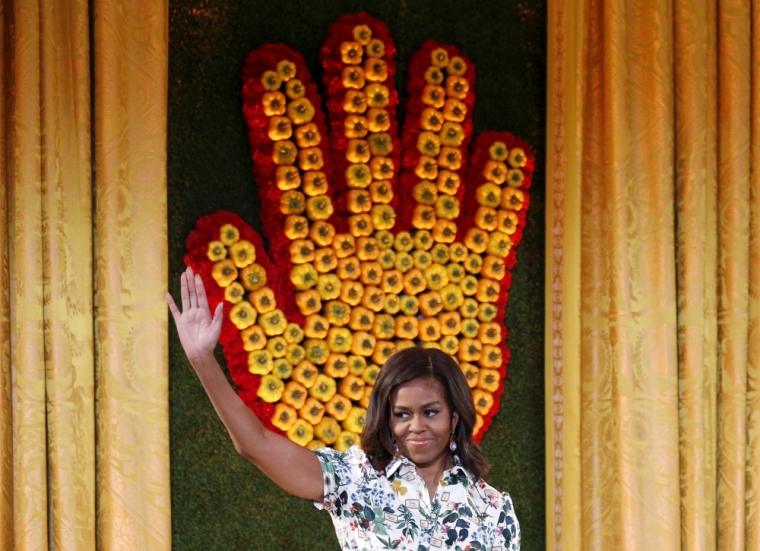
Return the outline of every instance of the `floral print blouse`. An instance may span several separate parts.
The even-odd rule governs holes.
[[[415,465],[405,457],[396,458],[384,470],[376,471],[361,448],[354,447],[343,453],[327,448],[316,450],[324,475],[324,501],[314,503],[317,508],[327,510],[331,515],[342,551],[374,551],[378,550],[423,551],[449,550],[454,551],[518,551],[520,547],[520,530],[510,496],[497,491],[481,479],[477,479],[459,464],[444,472],[432,501],[425,483],[421,477],[417,475]]]

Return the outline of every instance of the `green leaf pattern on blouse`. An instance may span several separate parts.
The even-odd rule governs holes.
[[[375,551],[384,550],[413,551],[520,551],[520,530],[510,496],[497,491],[481,479],[477,479],[459,464],[444,473],[432,501],[425,483],[417,474],[414,464],[404,457],[395,458],[382,472],[374,469],[361,448],[355,447],[343,453],[327,448],[320,449],[316,453],[321,463],[324,480],[324,501],[314,506],[326,509],[331,515],[342,551]]]

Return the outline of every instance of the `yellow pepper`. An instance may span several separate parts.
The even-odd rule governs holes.
[[[481,369],[478,380],[477,387],[490,392],[494,392],[498,389],[499,383],[499,372],[495,369]]]
[[[462,289],[456,284],[450,283],[442,288],[440,291],[443,303],[443,308],[448,311],[455,311],[464,303],[464,295]]]
[[[368,365],[363,372],[361,376],[364,381],[369,385],[374,385],[378,375],[379,375],[380,369],[377,365]]]
[[[435,291],[430,291],[419,296],[420,310],[423,315],[428,317],[437,315],[443,309],[443,300],[439,292]]]
[[[372,334],[379,339],[392,339],[395,333],[395,321],[392,315],[386,314],[377,314],[371,329]]]
[[[331,353],[328,357],[326,364],[325,362],[324,371],[325,375],[337,379],[345,377],[349,372],[347,358],[344,354],[336,353]]]
[[[370,285],[375,286],[379,285],[382,281],[383,270],[380,264],[381,263],[370,261],[360,263],[360,281],[366,286]],[[366,289],[365,291],[365,297],[366,295]]]
[[[448,65],[446,69],[448,74],[461,76],[466,72],[467,68],[466,62],[462,58],[458,56],[453,56],[450,60]]]
[[[417,231],[414,237],[414,248],[423,251],[427,251],[433,246],[434,240],[433,240],[430,232],[426,230]]]
[[[364,331],[355,331],[351,350],[352,354],[367,357],[371,356],[375,348],[377,340],[374,336]]]
[[[468,256],[464,263],[464,269],[472,274],[477,274],[481,271],[483,263],[482,257],[478,254],[473,253]]]
[[[447,121],[443,125],[440,134],[440,141],[443,146],[458,148],[463,142],[465,137],[463,128],[460,124]]]
[[[419,333],[419,321],[414,315],[405,315],[403,316],[399,316],[395,318],[395,325],[396,323],[395,332],[397,338],[404,339],[415,339]]]
[[[412,256],[404,251],[400,251],[402,252],[397,253],[394,263],[394,267],[402,274],[407,272],[414,267],[414,260]]]
[[[381,156],[377,156],[370,160],[369,164],[373,178],[377,180],[387,180],[393,177],[395,173],[395,167],[392,159]]]
[[[272,375],[267,374],[262,377],[257,393],[258,396],[264,401],[270,403],[278,402],[282,396],[285,386],[282,380]]]
[[[439,67],[429,66],[426,71],[424,77],[425,82],[429,84],[439,85],[443,83],[444,79],[443,73]]]
[[[324,340],[316,339],[306,339],[304,342],[304,346],[306,357],[306,359],[316,365],[322,365],[326,362],[329,355],[329,348],[327,344]]]
[[[404,231],[398,233],[395,238],[393,246],[397,252],[407,252],[414,247],[414,242],[409,232]]]
[[[293,79],[286,82],[285,93],[287,97],[293,100],[298,99],[305,96],[306,91],[305,87],[302,82],[298,79]]]
[[[359,90],[348,90],[345,96],[343,108],[345,112],[355,114],[361,114],[367,111],[367,99],[365,93]]]
[[[294,366],[298,364],[305,359],[305,351],[303,347],[298,344],[294,343],[288,343],[285,358],[290,364]]]
[[[300,408],[304,405],[307,395],[307,389],[295,381],[291,381],[286,384],[281,401],[296,409]]]
[[[361,378],[351,374],[347,374],[342,380],[339,389],[339,393],[350,400],[358,401],[362,398],[366,384]]]
[[[438,85],[427,84],[423,89],[422,100],[425,105],[439,109],[443,107],[445,102],[445,89]]]
[[[456,237],[457,228],[456,225],[453,221],[445,219],[438,219],[435,224],[432,231],[432,236],[435,241],[439,243],[453,243]]]
[[[280,210],[282,214],[289,215],[299,215],[303,213],[306,207],[305,198],[304,194],[296,190],[289,190],[282,194],[280,198]]]
[[[354,355],[350,355],[347,360],[349,367],[349,374],[360,377],[367,365],[365,357],[361,356]]]
[[[286,82],[295,77],[297,69],[294,63],[288,60],[281,60],[277,65],[277,73],[281,80],[281,81]]]
[[[510,235],[515,233],[519,221],[517,215],[513,212],[499,209],[498,214],[498,230],[505,234]]]
[[[315,433],[319,439],[330,445],[336,442],[341,431],[340,427],[336,420],[330,417],[325,416],[314,428]]]
[[[292,137],[292,126],[289,118],[281,116],[274,116],[269,119],[268,134],[269,137],[272,141],[287,140]]]
[[[278,166],[276,170],[276,182],[279,189],[285,191],[296,189],[301,185],[301,178],[300,173],[296,167],[291,165],[284,165],[282,166]]]
[[[280,87],[282,81],[276,71],[265,71],[261,78],[261,83],[265,90],[270,91],[278,90]]]
[[[340,44],[341,61],[345,64],[350,65],[356,65],[360,63],[362,59],[364,50],[362,46],[359,42],[347,41]]]
[[[484,206],[480,206],[477,211],[474,219],[477,227],[486,232],[492,231],[496,229],[498,224],[498,215],[496,210],[492,208]]]
[[[241,284],[236,281],[225,288],[225,300],[233,304],[236,304],[240,302],[244,299],[245,290]]]
[[[367,58],[364,63],[364,71],[366,80],[373,82],[384,82],[388,77],[388,70],[386,62],[384,60],[377,58]]]
[[[520,168],[524,167],[527,163],[527,156],[523,149],[517,147],[512,149],[509,153],[508,160],[509,165],[514,168]]]
[[[316,147],[321,141],[321,135],[316,124],[312,123],[308,123],[298,127],[295,131],[295,136],[297,144],[300,148]]]
[[[291,376],[293,380],[297,381],[307,389],[311,389],[315,383],[319,374],[318,369],[309,360],[302,360],[295,367]]]
[[[286,355],[288,343],[282,336],[277,336],[268,340],[266,347],[267,350],[271,353],[273,358],[277,359],[282,358]]]
[[[487,304],[480,305],[478,315],[478,319],[483,322],[491,322],[497,316],[498,310],[496,306],[492,304]]]
[[[290,377],[292,373],[293,367],[288,361],[283,358],[279,358],[273,360],[272,374],[283,380],[284,380]]]
[[[449,246],[445,244],[441,243],[436,243],[430,251],[431,256],[434,262],[441,265],[447,265],[450,259],[450,255]]]
[[[482,344],[478,340],[470,338],[462,338],[460,341],[460,348],[458,357],[460,361],[471,362],[477,361],[480,359],[482,352]]]
[[[473,435],[477,435],[480,431],[484,425],[484,419],[481,415],[476,413],[476,420],[473,429]]]
[[[241,330],[248,328],[256,322],[257,315],[256,311],[250,303],[246,301],[242,301],[232,307],[229,313],[229,318],[238,329]]]
[[[287,102],[285,95],[278,91],[273,91],[264,94],[262,97],[262,102],[265,114],[270,117],[285,114]]]
[[[363,395],[361,397],[358,402],[361,407],[368,408],[369,406],[371,395],[373,390],[373,386],[367,384],[364,389]]]
[[[362,298],[361,305],[366,308],[376,313],[381,311],[384,307],[385,303],[385,293],[376,286],[369,285],[365,287],[364,294]]]
[[[449,220],[452,220],[458,217],[460,212],[460,207],[458,199],[456,197],[445,195],[441,195],[435,203],[435,213],[437,217]]]
[[[322,306],[321,302],[321,298],[317,291],[312,289],[301,293],[296,293],[296,303],[301,313],[307,316],[320,311]]]
[[[382,250],[377,259],[381,266],[384,270],[384,273],[388,271],[393,270],[395,266],[396,255],[394,251],[390,249]]]
[[[424,270],[431,266],[433,262],[432,256],[427,250],[423,248],[418,246],[416,250],[412,254],[413,261],[414,263],[414,267],[421,270]],[[428,233],[424,230],[418,233]]]
[[[290,440],[302,446],[306,446],[313,438],[313,427],[309,422],[303,419],[298,419],[287,432],[287,435]]]
[[[373,362],[380,365],[384,365],[387,360],[396,352],[396,346],[394,342],[387,340],[378,340],[376,344],[375,349],[371,357]]]
[[[516,211],[522,210],[525,199],[525,195],[521,190],[508,187],[501,192],[501,208]]]
[[[248,359],[249,372],[260,375],[265,375],[271,372],[273,368],[273,359],[271,353],[267,350],[257,350],[249,352]]]
[[[207,252],[207,256],[211,261],[216,262],[225,259],[227,254],[227,249],[221,241],[211,241],[208,245]]]
[[[314,116],[315,110],[313,106],[308,98],[304,97],[291,102],[287,106],[286,111],[288,118],[290,118],[294,125],[299,126],[311,122]]]
[[[479,322],[475,320],[470,318],[463,319],[461,333],[463,337],[470,339],[476,339],[479,331]]]
[[[372,218],[369,214],[363,213],[365,214],[358,214],[350,216],[348,220],[349,230],[351,234],[358,237],[361,236],[370,236],[374,229]]]
[[[443,109],[444,118],[448,121],[461,123],[465,118],[467,111],[467,106],[462,102],[454,98],[446,99]]]
[[[425,290],[427,284],[426,279],[422,271],[416,268],[410,270],[404,275],[403,282],[404,289],[408,295],[416,295]]]
[[[328,338],[327,340],[329,349],[334,353],[345,353],[350,351],[353,338],[351,331],[347,328],[343,327],[331,327],[328,333]],[[328,364],[330,363],[330,359],[328,357]],[[329,375],[333,377],[338,375]]]
[[[323,374],[319,374],[309,390],[310,396],[319,400],[324,403],[330,400],[336,393],[337,389],[335,380]]]
[[[441,264],[433,264],[424,269],[424,274],[427,281],[427,287],[433,291],[439,291],[449,283],[448,272]]]
[[[364,286],[358,281],[347,280],[342,282],[340,298],[342,301],[352,306],[356,306],[360,303],[364,293]]]
[[[352,30],[352,34],[357,42],[363,45],[369,45],[372,35],[371,28],[366,25],[356,25]]]
[[[487,278],[483,278],[478,281],[478,289],[475,295],[476,300],[482,303],[493,303],[498,299],[500,292],[500,287],[497,281]]]
[[[348,451],[351,447],[359,445],[360,441],[360,437],[358,434],[348,431],[341,431],[333,447],[336,451],[343,452]]]
[[[311,397],[310,396],[299,410],[299,416],[307,421],[312,425],[316,425],[320,423],[325,413],[325,408],[323,404],[317,400]]]
[[[365,138],[368,132],[368,122],[366,117],[359,115],[348,115],[344,121],[344,133],[347,138]]]
[[[370,148],[368,142],[362,139],[350,139],[344,155],[348,161],[352,163],[358,163],[356,164],[367,163],[371,157]]]
[[[226,246],[230,246],[237,242],[239,238],[239,231],[236,227],[231,224],[224,224],[220,229],[220,235],[219,240]]]
[[[463,267],[459,263],[451,262],[446,265],[447,271],[449,275],[449,281],[452,283],[459,283],[466,275]]]
[[[483,275],[494,280],[500,281],[506,275],[506,267],[503,259],[493,255],[487,255],[483,262],[483,266],[481,271]]]
[[[435,180],[438,175],[438,163],[436,159],[423,155],[421,155],[417,165],[415,168],[415,173],[421,180]]]
[[[390,205],[384,204],[374,205],[371,210],[371,215],[372,225],[376,231],[387,230],[393,227],[395,223],[395,218],[396,214],[394,209]]]
[[[374,324],[375,314],[372,310],[362,306],[358,306],[352,309],[348,324],[351,329],[355,331],[369,331]]]
[[[434,205],[438,197],[438,191],[436,186],[432,182],[426,181],[422,181],[415,185],[412,191],[412,197],[419,203],[425,205]]]
[[[308,218],[314,221],[320,220],[319,221],[328,219],[333,213],[333,206],[329,197],[325,195],[320,195],[314,196],[306,200],[306,211]]]
[[[445,87],[447,96],[461,100],[465,99],[469,90],[469,84],[466,79],[455,75],[451,75],[446,78]]]
[[[447,335],[442,337],[440,341],[441,349],[445,352],[451,356],[456,356],[458,352],[459,348],[459,342],[458,338],[452,335]]]
[[[384,271],[382,276],[381,287],[384,293],[398,294],[402,292],[403,288],[403,274],[398,270],[393,269]]]
[[[486,250],[489,254],[503,258],[505,258],[510,252],[512,245],[512,241],[508,234],[496,231],[491,234],[489,238]]]
[[[249,351],[261,350],[266,344],[267,340],[261,327],[257,325],[253,325],[241,332],[241,338],[243,342],[244,350]]]
[[[275,411],[272,417],[272,424],[276,427],[285,432],[290,429],[297,419],[296,411],[291,407],[283,403],[278,403],[275,408]]]
[[[458,149],[450,147],[442,147],[437,159],[438,164],[442,168],[453,171],[459,170],[461,168],[462,158],[462,154]]]
[[[461,327],[461,318],[459,312],[449,312],[451,311],[439,314],[438,319],[440,323],[442,335],[449,336],[459,334]]]
[[[309,231],[309,236],[316,245],[323,247],[331,246],[335,237],[335,227],[331,224],[322,220],[318,220],[312,224],[311,228]]]
[[[460,362],[460,367],[467,381],[468,386],[471,388],[475,388],[479,381],[479,369],[474,365],[470,363],[466,362]]]
[[[317,271],[321,274],[318,278],[317,284],[317,288],[319,291],[320,279],[323,275],[333,271],[338,266],[338,260],[333,249],[329,247],[324,247],[315,251],[315,257],[314,264]]]
[[[411,295],[407,295],[400,298],[400,302],[399,307],[403,314],[409,316],[414,316],[418,313],[419,309],[419,299],[415,296]]]
[[[494,403],[493,395],[488,392],[477,388],[473,390],[473,401],[477,412],[482,415],[486,415],[490,410]]]
[[[354,236],[350,234],[336,234],[333,240],[332,245],[337,257],[340,259],[348,257],[352,255],[356,252],[356,241]]]
[[[294,323],[288,323],[283,335],[287,342],[291,344],[298,344],[303,340],[304,336],[303,329],[298,325]]]
[[[426,342],[437,342],[441,337],[441,323],[435,318],[425,318],[420,320],[420,340]]]
[[[306,263],[295,266],[291,271],[290,278],[296,289],[301,291],[305,291],[315,286],[317,282],[318,274],[312,263]]]
[[[482,368],[496,369],[500,367],[502,363],[502,351],[500,347],[491,345],[484,345],[480,359],[479,364]]]
[[[450,61],[448,53],[444,48],[437,48],[431,52],[431,63],[434,67],[443,68],[449,65]]]
[[[275,336],[283,334],[287,326],[287,321],[284,314],[281,310],[276,309],[259,316],[258,321],[259,324],[262,328],[267,336]]]
[[[224,259],[214,264],[212,271],[212,276],[220,287],[225,287],[231,284],[238,276],[238,271],[232,260],[228,259]]]
[[[318,314],[311,314],[306,317],[304,328],[305,336],[309,339],[322,339],[326,338],[330,325],[327,319]]]
[[[283,230],[287,237],[292,240],[304,238],[308,235],[309,229],[308,221],[305,217],[298,215],[288,215],[285,221]]]
[[[462,290],[463,294],[467,296],[472,296],[476,294],[478,289],[478,283],[476,278],[472,275],[468,275],[460,281],[458,285]]]
[[[365,84],[365,77],[363,68],[356,66],[346,66],[342,72],[342,81],[345,88],[358,90],[363,88]]]
[[[371,83],[364,89],[367,100],[368,107],[382,109],[388,106],[390,97],[390,90],[385,86],[378,83]]]
[[[274,163],[278,165],[293,165],[296,159],[298,150],[296,146],[291,140],[282,140],[274,143],[272,157]]]
[[[468,319],[474,318],[478,315],[479,309],[478,302],[471,298],[465,298],[462,304],[459,309],[459,312],[463,318]]]
[[[366,409],[362,407],[352,407],[344,421],[342,423],[343,429],[356,433],[361,433],[365,425],[366,413]]]
[[[349,256],[351,257],[342,258],[338,261],[338,265],[336,273],[343,283],[350,280],[355,280],[359,278],[361,274],[360,263],[355,256]]]
[[[308,239],[296,239],[291,242],[289,250],[292,264],[301,264],[313,261],[315,256],[315,247],[313,242]]]
[[[482,229],[473,227],[468,230],[463,243],[472,251],[477,254],[479,254],[485,251],[488,245],[488,234]]]
[[[380,249],[376,237],[367,237],[363,236],[356,239],[356,250],[358,258],[362,261],[370,261],[378,259],[380,253]]]
[[[372,203],[369,192],[363,189],[359,189],[357,190],[350,190],[347,195],[348,200],[347,205],[349,212],[354,213],[360,213],[369,212],[372,207]]]
[[[326,304],[325,311],[325,315],[332,326],[341,327],[347,324],[350,318],[351,309],[349,305],[342,301],[338,300],[332,300]]]
[[[510,169],[507,174],[507,182],[511,187],[516,188],[521,187],[524,180],[524,173],[519,169]]]
[[[441,144],[441,140],[438,134],[432,132],[424,131],[419,134],[417,142],[417,149],[422,155],[426,155],[430,157],[436,157],[440,152]]]
[[[384,311],[389,314],[394,315],[400,310],[400,300],[397,294],[386,294],[385,304],[384,307]]]
[[[426,107],[423,111],[420,118],[420,125],[423,130],[428,131],[437,132],[441,130],[444,119],[441,112],[431,107]]]
[[[436,217],[434,208],[426,205],[417,205],[414,212],[412,222],[415,228],[420,229],[432,229],[435,225],[437,219]]]
[[[326,443],[320,440],[315,438],[310,441],[306,446],[306,448],[311,450],[314,451],[327,447]]]
[[[372,39],[368,44],[366,50],[366,54],[371,57],[382,58],[385,54],[385,45],[381,40],[377,39]]]

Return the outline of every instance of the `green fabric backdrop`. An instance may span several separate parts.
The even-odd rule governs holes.
[[[342,14],[364,11],[388,23],[397,46],[398,84],[403,106],[407,60],[427,37],[459,46],[477,65],[475,130],[508,130],[529,141],[538,159],[525,235],[520,247],[506,316],[512,357],[502,407],[482,445],[493,467],[486,479],[497,488],[511,492],[523,531],[523,551],[545,548],[545,517],[543,333],[544,329],[544,185],[546,0],[507,1],[440,0],[356,2],[343,1],[173,0],[170,5],[170,72],[168,165],[169,187],[170,291],[178,296],[178,275],[183,268],[184,240],[197,218],[221,208],[237,212],[256,229],[260,229],[256,187],[241,110],[240,72],[247,53],[266,42],[283,42],[303,54],[315,81],[320,82],[318,53],[330,24]],[[172,327],[170,341],[171,451],[173,544],[175,550],[241,550],[245,549],[338,550],[329,516],[304,501],[285,494],[237,454],[185,358]]]

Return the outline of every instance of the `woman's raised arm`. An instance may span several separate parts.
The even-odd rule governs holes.
[[[252,462],[284,490],[294,495],[316,501],[323,500],[323,487],[321,467],[315,454],[310,450],[264,428],[258,419],[231,388],[213,354],[222,327],[223,303],[218,305],[212,319],[202,279],[189,268],[181,275],[181,292],[182,312],[177,306],[171,295],[167,293],[167,301],[175,322],[183,348],[209,397],[218,415],[224,424],[239,454]]]

